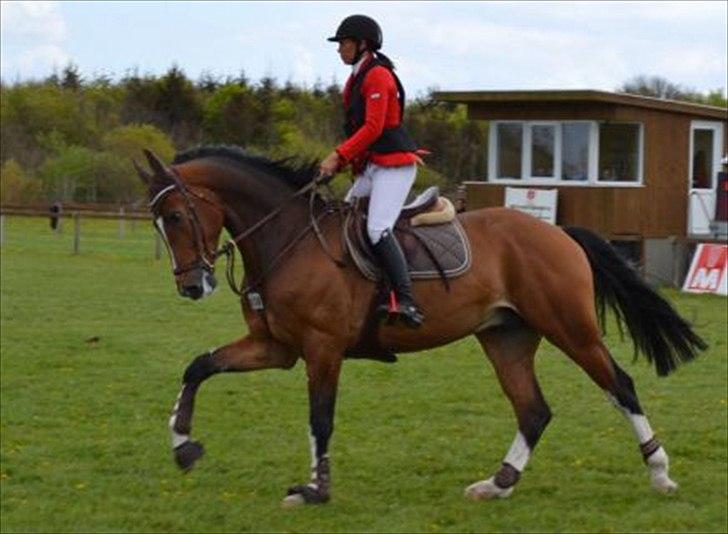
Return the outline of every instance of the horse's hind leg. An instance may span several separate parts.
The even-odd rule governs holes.
[[[504,498],[510,495],[527,463],[532,452],[551,417],[551,412],[543,397],[534,372],[534,358],[541,336],[529,327],[519,318],[510,314],[506,324],[490,328],[476,335],[492,363],[504,392],[511,402],[518,422],[518,432],[498,472],[489,479],[477,482],[466,488],[465,494],[474,499]]]
[[[554,340],[555,344],[564,350],[604,391],[607,397],[623,414],[631,424],[644,460],[650,471],[652,485],[656,490],[666,493],[674,492],[679,486],[668,477],[669,461],[667,454],[655,436],[639,402],[633,380],[616,362],[610,355],[608,350],[598,338],[599,334],[594,325],[594,335],[590,337],[595,341],[571,343],[558,342]],[[579,336],[583,337],[584,329]]]
[[[175,461],[182,470],[189,470],[202,455],[204,450],[201,444],[190,439],[192,417],[194,409],[194,400],[197,390],[203,381],[215,374],[223,372],[239,372],[273,368],[291,368],[298,358],[288,348],[274,341],[266,339],[256,339],[248,336],[235,342],[196,357],[185,370],[182,387],[169,419],[169,425]]]

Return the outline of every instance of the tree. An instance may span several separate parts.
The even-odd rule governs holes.
[[[41,184],[37,180],[26,177],[21,166],[15,160],[11,159],[4,163],[0,169],[0,201],[4,204],[19,204],[42,201],[43,195]]]
[[[205,105],[203,124],[206,139],[216,143],[234,144],[245,147],[251,144],[263,135],[261,120],[262,106],[248,88],[235,84],[228,84],[218,89],[208,100]]]
[[[82,85],[82,78],[77,66],[70,62],[63,70],[61,77],[60,85],[64,89],[75,91],[80,90]]]
[[[139,197],[138,178],[131,180],[133,172],[128,163],[111,152],[93,150],[80,146],[73,145],[64,148],[54,157],[47,159],[39,170],[38,174],[42,181],[47,196],[51,199],[66,202],[131,202]]]
[[[728,103],[722,88],[703,94],[695,90],[673,83],[666,79],[658,76],[639,75],[632,78],[621,85],[616,91],[620,92],[656,98],[691,102],[722,107],[728,107]]]
[[[161,79],[155,83],[156,95],[154,107],[161,122],[160,126],[168,132],[177,144],[183,146],[199,139],[197,133],[202,122],[203,115],[201,101],[191,81],[187,79],[184,73],[177,65],[173,65]]]
[[[134,158],[140,158],[144,148],[151,150],[165,161],[171,161],[175,153],[175,148],[170,138],[164,132],[149,124],[133,124],[116,128],[110,131],[103,137],[101,145],[104,149],[130,162]]]
[[[219,78],[209,71],[204,71],[201,75],[197,83],[197,86],[200,91],[204,93],[213,93],[220,85]]]
[[[83,96],[48,84],[2,88],[2,97],[0,101],[0,144],[3,161],[14,157],[24,168],[36,168],[49,153],[40,143],[43,137],[54,131],[68,144],[73,144],[93,146],[97,138],[94,132],[93,119],[82,105]]]

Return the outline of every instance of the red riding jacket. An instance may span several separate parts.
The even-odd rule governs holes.
[[[371,162],[384,167],[393,167],[413,164],[418,160],[415,152],[376,153],[368,150],[369,146],[381,136],[384,129],[399,126],[401,115],[397,88],[393,75],[385,66],[374,66],[366,75],[361,85],[361,94],[366,106],[365,120],[363,125],[350,137],[343,142],[336,148],[336,152],[348,163],[352,163],[352,168],[355,174],[362,172],[367,162]],[[352,73],[345,85],[343,95],[345,109],[349,108],[351,88],[356,74]],[[370,55],[359,68],[364,70],[374,57]]]

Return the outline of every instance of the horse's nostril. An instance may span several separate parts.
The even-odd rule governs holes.
[[[182,294],[195,300],[200,298],[203,294],[203,288],[198,285],[187,285],[182,287]]]

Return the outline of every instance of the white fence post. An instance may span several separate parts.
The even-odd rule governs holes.
[[[123,240],[125,233],[125,217],[124,219],[125,211],[123,205],[119,210],[119,216],[120,214],[119,223],[119,238]]]

